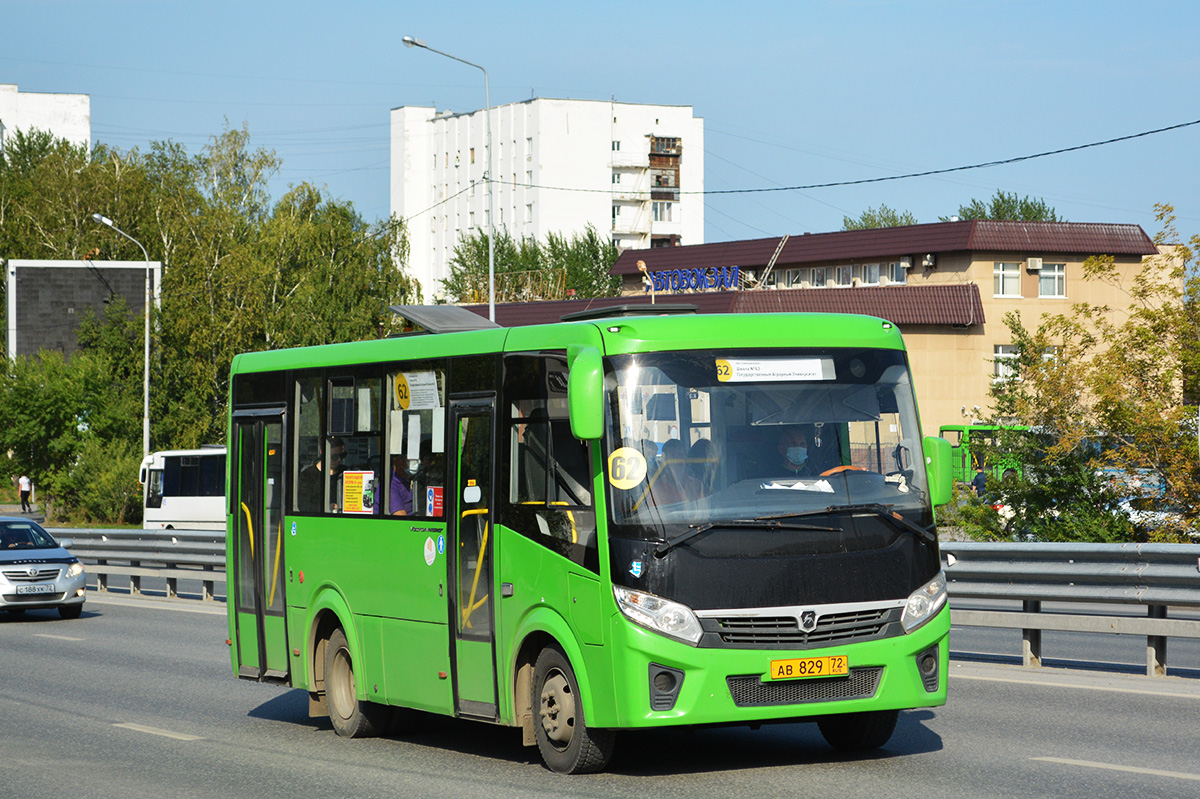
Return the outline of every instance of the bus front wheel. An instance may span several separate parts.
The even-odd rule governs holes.
[[[552,771],[569,774],[590,773],[602,770],[611,758],[616,734],[611,730],[589,729],[585,720],[576,677],[565,655],[558,648],[546,648],[540,654],[535,665],[532,683],[532,704],[536,715],[534,725],[536,741],[544,762]]]
[[[826,716],[818,719],[818,728],[828,744],[837,749],[845,751],[863,751],[881,747],[890,739],[898,719],[899,710],[873,711]]]
[[[350,738],[373,737],[387,728],[389,707],[358,700],[356,694],[353,661],[344,632],[339,628],[332,632],[326,644],[324,677],[326,702],[333,728],[338,735]]]

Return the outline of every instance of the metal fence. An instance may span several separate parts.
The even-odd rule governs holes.
[[[1169,618],[1168,608],[1200,609],[1200,545],[1141,544],[941,543],[954,625],[1022,630],[1022,662],[1027,666],[1042,665],[1042,631],[1127,634],[1146,637],[1146,671],[1151,676],[1166,674],[1168,637],[1200,639],[1200,620]],[[215,583],[225,584],[225,535],[221,531],[61,529],[52,531],[57,537],[73,539],[71,550],[97,578],[97,591],[108,591],[110,576],[129,577],[131,594],[141,594],[143,577],[166,580],[168,596],[177,596],[179,580],[200,581],[202,600],[213,601]],[[953,599],[1019,600],[1022,610],[980,610],[954,607]],[[1043,611],[1042,602],[1069,603],[1070,610]],[[1132,608],[1144,615],[1129,615]]]
[[[177,598],[179,580],[199,581],[201,598],[206,601],[214,600],[214,585],[225,583],[225,533],[220,531],[78,529],[58,529],[50,531],[57,539],[71,539],[70,551],[84,563],[88,572],[96,576],[98,592],[108,592],[111,576],[129,577],[130,594],[141,595],[143,578],[165,579],[167,596]]]
[[[1200,609],[1200,545],[1137,544],[943,543],[941,549],[950,597],[1021,601],[1021,611],[973,610],[951,608],[952,624],[1022,630],[1022,659],[1025,666],[1042,665],[1042,632],[1119,633],[1146,637],[1146,672],[1152,676],[1166,675],[1168,637],[1200,638],[1200,621],[1168,617],[1168,607]],[[1042,602],[1074,603],[1076,610],[1047,612],[1042,610]],[[1145,612],[1142,616],[1128,615],[1131,608]]]

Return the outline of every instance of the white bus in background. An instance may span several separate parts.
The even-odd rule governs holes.
[[[226,447],[211,444],[200,449],[161,451],[146,456],[141,465],[139,479],[143,486],[143,529],[223,530],[225,526],[225,509]]]

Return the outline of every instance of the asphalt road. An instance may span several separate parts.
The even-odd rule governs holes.
[[[12,619],[0,613],[0,797],[45,799],[90,797],[223,799],[227,797],[365,797],[645,797],[741,796],[751,799],[770,797],[1030,797],[1189,797],[1200,795],[1200,679],[1172,677],[1152,679],[1110,668],[1028,670],[964,654],[951,663],[951,699],[945,708],[903,713],[896,734],[884,751],[852,757],[828,749],[812,724],[625,734],[607,774],[567,778],[549,773],[514,730],[437,718],[415,737],[349,741],[335,736],[326,719],[309,720],[304,692],[239,681],[230,674],[223,609],[202,607],[198,602],[90,598],[82,619],[64,623],[52,612],[32,612]]]

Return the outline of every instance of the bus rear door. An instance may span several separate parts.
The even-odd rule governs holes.
[[[286,683],[289,677],[288,647],[285,622],[283,530],[283,418],[279,411],[266,412],[234,413],[231,445],[232,453],[229,492],[235,558],[231,600],[235,603],[236,613],[239,677]]]

